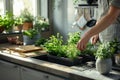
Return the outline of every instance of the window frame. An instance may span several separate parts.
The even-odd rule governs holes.
[[[36,4],[35,9],[36,7],[35,16],[42,16],[46,18],[48,18],[48,11],[49,13],[48,8],[48,0],[35,0],[36,2],[35,1]],[[7,11],[13,13],[13,0],[4,0],[4,6],[5,4],[4,8],[4,10],[5,8],[4,13]],[[45,8],[46,6],[46,10]],[[43,10],[43,11],[42,12],[42,10]]]

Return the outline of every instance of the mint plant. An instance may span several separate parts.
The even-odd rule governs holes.
[[[76,44],[74,44],[74,39],[72,43],[72,39],[71,42],[68,44],[63,44],[63,37],[59,35],[61,34],[57,33],[57,36],[52,35],[48,41],[44,44],[44,46],[47,50],[49,54],[56,56],[70,58],[68,59],[73,59],[77,58],[80,53],[80,51],[76,48]]]
[[[81,37],[80,38],[81,32],[75,32],[73,33],[69,33],[68,36],[69,36],[68,40],[68,44],[72,44],[70,43],[76,44],[79,40]]]
[[[32,39],[34,36],[38,34],[38,32],[34,29],[31,29],[23,31],[23,35],[25,35]]]
[[[57,36],[52,35],[48,41],[47,39],[47,41],[44,45],[50,55],[51,54],[56,56],[60,55],[59,56],[65,52],[62,50],[63,38],[62,40],[63,37],[59,35],[61,34],[57,33]]]

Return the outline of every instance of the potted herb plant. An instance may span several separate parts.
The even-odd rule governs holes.
[[[23,44],[26,45],[30,45],[35,44],[35,43],[40,37],[40,36],[39,32],[34,29],[30,29],[28,30],[24,30],[23,33]]]
[[[68,40],[69,41],[69,43],[66,44],[63,44],[63,39],[62,39],[64,37],[60,36],[60,34],[58,32],[56,36],[55,35],[52,35],[50,38],[45,44],[44,46],[45,46],[45,48],[47,48],[48,53],[52,55],[55,55],[55,56],[68,57],[67,54],[70,49],[72,50],[73,49],[74,51],[72,51],[76,53],[77,50],[74,43],[73,43],[73,40],[70,38],[71,40]],[[69,48],[69,47],[74,47],[74,48],[71,48],[68,50],[67,48]],[[78,34],[78,33],[73,33],[75,35],[74,37],[76,36],[76,34]],[[74,53],[72,55],[76,55]],[[70,58],[72,59],[76,57]],[[74,41],[75,43],[77,43]],[[80,37],[80,34],[79,37]],[[70,42],[70,41],[72,41]],[[71,34],[72,35],[72,34]],[[77,35],[78,36],[78,35]],[[78,38],[77,38],[78,39]],[[76,51],[75,51],[76,50]],[[78,51],[79,52],[79,51]]]
[[[21,13],[20,17],[23,19],[23,30],[27,30],[33,28],[33,26],[34,16],[26,9],[24,9]]]
[[[3,16],[2,21],[2,26],[3,26],[5,31],[8,33],[8,32],[12,32],[13,27],[14,23],[14,21],[13,14],[9,12],[5,12],[7,13]]]
[[[61,37],[59,33],[57,33],[57,36],[52,35],[47,41],[44,45],[46,49],[49,54],[57,56],[63,54],[65,52],[61,50],[60,50],[62,46],[63,43],[62,36]]]
[[[22,31],[23,23],[22,18],[20,17],[14,17],[14,22],[13,31],[21,32]]]
[[[79,52],[81,53],[80,56],[84,58],[83,63],[89,61],[95,61],[95,58],[94,53],[96,52],[96,48],[94,47],[95,46],[90,43],[89,44],[88,42],[87,47],[84,51]],[[77,48],[75,47],[77,43],[81,37],[80,34],[81,36],[81,32],[73,32],[75,33],[71,33],[67,34],[69,35],[68,41],[68,45],[69,43],[70,45],[73,44],[75,45],[74,48]],[[70,47],[70,49],[71,49],[71,48]]]
[[[36,18],[33,26],[33,29],[29,28],[31,29],[25,30],[23,32],[23,37],[24,41],[28,41],[24,43],[26,44],[24,45],[29,44],[31,43],[31,44],[35,43],[38,38],[40,38],[41,35],[40,34],[43,29],[44,28],[48,28],[49,24],[49,22],[45,20],[43,20],[45,19],[41,17],[37,17],[37,20]],[[29,33],[29,35],[35,36],[33,37],[37,39],[34,39],[29,36],[28,35],[28,34],[26,35],[27,34],[25,33]],[[30,43],[32,42],[28,43],[27,42],[29,41],[32,40],[34,42]],[[30,39],[31,40],[26,40],[28,39]],[[36,33],[35,35],[33,34]],[[27,38],[27,39],[26,39],[26,38]]]
[[[113,55],[115,52],[115,48],[113,44],[113,41],[109,42],[105,42],[100,44],[97,50],[95,55],[97,59],[96,62],[96,68],[98,71],[99,72],[102,74],[108,74],[110,71],[112,67],[112,60],[111,59]]]
[[[76,32],[72,33],[68,33],[69,38],[68,38],[67,42],[68,40],[68,44],[72,44],[70,43],[75,44],[79,41],[79,40],[81,37],[81,32]]]
[[[44,31],[49,29],[49,25],[50,25],[48,20],[46,18],[39,16],[37,16],[35,20],[34,28],[40,32]]]
[[[42,37],[40,38],[35,42],[35,46],[42,47],[43,47],[47,40],[48,39],[46,39]]]
[[[21,32],[22,31],[23,21],[21,17],[14,17],[14,28],[13,26],[14,31],[18,31]]]
[[[78,58],[78,55],[80,55],[80,51],[78,49],[77,51],[76,44],[71,43],[67,44],[63,44],[63,42],[62,35],[61,37],[59,33],[57,33],[57,36],[52,35],[48,41],[44,44],[44,46],[47,50],[48,54],[49,52],[49,57],[52,59],[49,59],[53,61],[51,62],[56,62],[57,60],[57,63],[67,65],[69,66],[79,64],[81,63],[81,59],[80,61],[81,58]]]

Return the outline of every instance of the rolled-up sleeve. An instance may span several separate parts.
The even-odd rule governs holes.
[[[116,7],[120,8],[120,0],[112,0],[111,5]]]

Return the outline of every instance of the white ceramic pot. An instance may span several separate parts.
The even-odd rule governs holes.
[[[98,58],[96,61],[96,69],[99,73],[103,74],[107,74],[111,71],[112,67],[112,62],[111,58],[106,59],[102,59]]]

